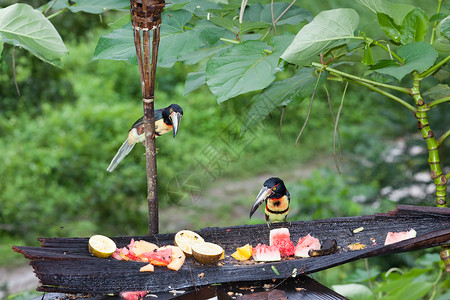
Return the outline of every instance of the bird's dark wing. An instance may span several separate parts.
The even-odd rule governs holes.
[[[141,117],[131,126],[130,130],[134,128],[138,128],[140,126],[144,124],[144,117]],[[154,111],[154,115],[155,121],[156,121],[163,118],[162,113],[163,109],[158,109]]]
[[[289,203],[290,201],[290,194],[286,189],[286,196],[287,196]]]

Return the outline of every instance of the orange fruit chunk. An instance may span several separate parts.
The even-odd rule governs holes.
[[[252,255],[252,246],[248,244],[244,245],[246,246],[238,247],[236,252],[234,252],[231,256],[236,259],[239,260],[248,260]]]

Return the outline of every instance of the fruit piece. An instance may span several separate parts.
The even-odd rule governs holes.
[[[223,248],[216,244],[208,242],[204,242],[202,243],[194,243],[192,246],[192,253],[195,259],[201,263],[206,264],[210,264],[218,262],[224,251]]]
[[[141,240],[133,243],[130,249],[130,251],[132,251],[135,256],[140,257],[143,253],[147,252],[151,252],[158,248],[158,246],[152,243],[142,240]]]
[[[281,256],[289,256],[294,255],[295,251],[295,248],[293,243],[290,239],[290,234],[288,229],[286,228],[280,228],[278,229],[274,229],[270,231],[270,246],[274,245],[277,246],[280,252]]]
[[[314,250],[318,250],[321,248],[320,241],[316,238],[313,237],[309,234],[304,237],[299,239],[299,240],[296,247],[295,248],[295,256],[298,257],[310,257],[308,253],[310,249]]]
[[[264,244],[258,244],[257,246],[252,248],[252,255],[254,260],[257,261],[280,261],[281,257],[280,252],[277,246],[273,245],[272,246],[268,246]]]
[[[269,245],[272,246],[274,237],[277,239],[281,239],[285,238],[290,239],[290,233],[288,229],[286,228],[277,228],[279,229],[274,229],[270,230],[270,241]]]
[[[127,292],[122,292],[119,294],[121,298],[123,298],[127,300],[137,300],[145,297],[148,293],[148,291],[125,291]]]
[[[153,265],[150,263],[140,268],[140,272],[154,272],[154,265]]]
[[[181,249],[186,255],[187,256],[192,256],[192,245],[199,243],[203,243],[204,239],[198,234],[192,231],[188,230],[183,230],[178,232],[175,236],[175,245],[181,248]]]
[[[112,255],[116,250],[116,245],[113,240],[105,236],[101,235],[93,235],[89,240],[89,252],[94,256],[101,258],[106,258]]]
[[[144,253],[141,254],[141,259],[147,258],[146,259],[152,264],[156,266],[167,266],[172,260],[172,249],[170,248],[158,248],[153,251]]]
[[[186,257],[184,253],[180,248],[176,246],[168,245],[161,248],[170,248],[172,251],[172,260],[167,266],[169,269],[177,271],[180,269],[184,262]]]
[[[236,252],[234,252],[231,256],[238,260],[248,260],[252,255],[252,246],[248,244],[244,245],[246,246],[238,247]]]
[[[383,244],[387,245],[398,242],[408,239],[416,237],[417,233],[414,229],[410,229],[412,230],[401,232],[388,232],[386,238],[385,243]]]
[[[366,247],[366,245],[359,242],[355,243],[354,243],[347,246],[349,249],[353,251],[365,249]]]

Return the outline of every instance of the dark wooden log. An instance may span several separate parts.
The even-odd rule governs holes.
[[[146,263],[119,261],[112,259],[101,259],[90,256],[88,250],[88,238],[40,238],[41,247],[12,247],[31,260],[31,264],[42,284],[38,289],[47,292],[58,292],[100,294],[116,293],[126,290],[146,290],[157,292],[225,282],[234,282],[254,280],[261,280],[290,277],[293,273],[308,274],[363,258],[391,254],[436,246],[450,242],[450,208],[439,208],[404,206],[399,206],[396,211],[368,216],[339,218],[302,222],[276,224],[272,227],[289,227],[294,244],[298,239],[309,233],[321,240],[328,238],[336,239],[339,249],[337,253],[325,256],[302,259],[285,259],[279,262],[267,263],[257,263],[253,261],[239,262],[229,256],[238,247],[248,243],[254,246],[260,243],[269,243],[269,229],[266,224],[218,228],[206,228],[198,231],[205,240],[221,245],[227,253],[225,260],[216,265],[203,265],[189,257],[180,270],[175,272],[162,267],[156,267],[154,273],[141,273],[138,269]],[[412,228],[417,231],[417,237],[384,247],[384,242],[387,232],[405,231]],[[174,233],[150,236],[134,237],[135,240],[143,239],[161,245],[173,244]],[[124,247],[129,243],[132,237],[113,237],[118,247]],[[355,251],[349,250],[348,245],[357,242],[367,245],[366,249]],[[353,229],[364,227],[361,232],[353,233]],[[272,267],[276,269],[278,276]]]

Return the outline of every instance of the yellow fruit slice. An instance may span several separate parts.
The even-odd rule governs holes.
[[[114,253],[116,249],[116,245],[113,240],[105,236],[101,235],[93,235],[89,240],[89,252],[94,256],[101,258],[105,258],[109,257],[112,253]]]
[[[148,242],[144,240],[140,240],[135,242],[134,243],[132,249],[131,249],[136,256],[139,257],[144,253],[151,252],[158,248],[158,246],[152,243]]]
[[[152,264],[148,264],[140,268],[140,272],[154,272],[154,266]]]
[[[245,246],[237,248],[237,251],[232,254],[231,256],[238,260],[248,260],[252,255],[252,246],[248,244],[245,245]]]
[[[191,250],[192,245],[205,242],[204,241],[204,239],[198,234],[192,231],[188,230],[183,230],[178,232],[175,236],[175,245],[179,247],[186,255],[187,256],[192,256],[192,248]]]
[[[202,243],[196,243],[192,245],[192,253],[195,259],[201,263],[206,264],[211,264],[217,262],[220,258],[224,252],[224,249],[218,245],[213,243],[208,242],[204,242]]]

